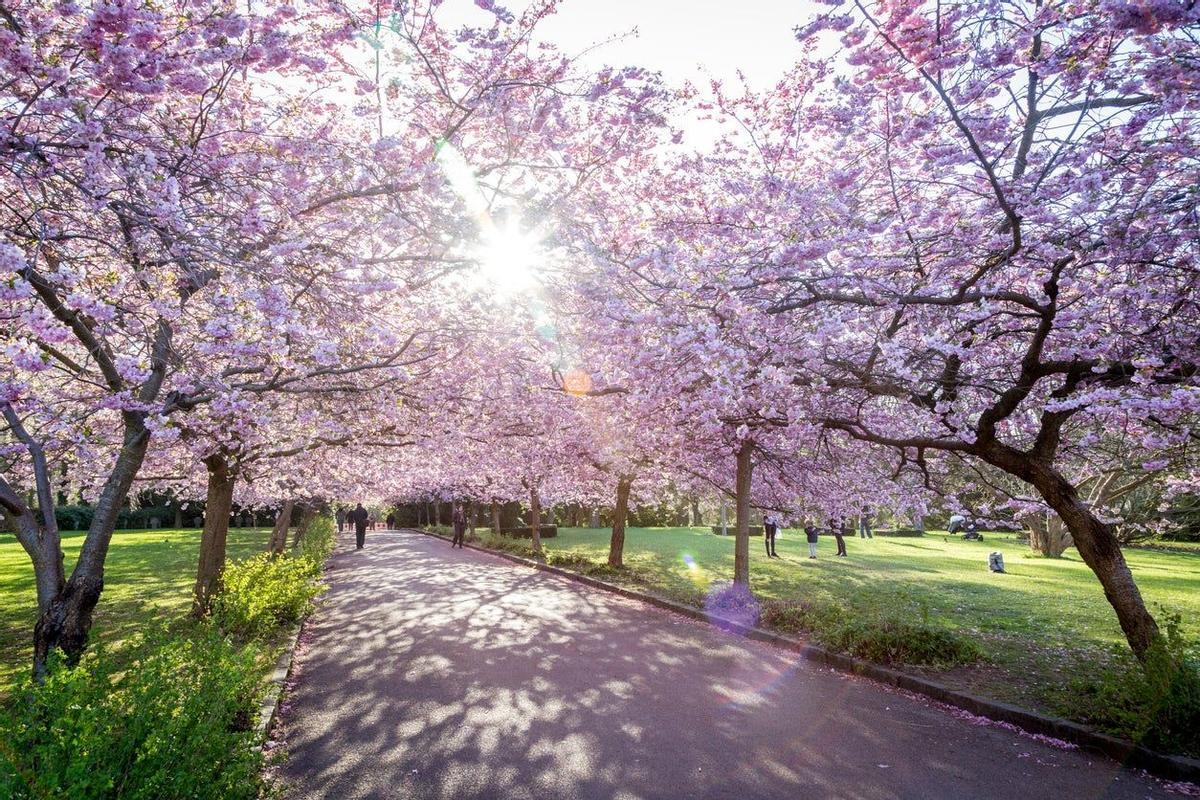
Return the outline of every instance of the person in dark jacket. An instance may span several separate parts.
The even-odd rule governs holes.
[[[766,516],[763,521],[765,545],[768,557],[778,557],[775,548],[775,543],[778,530],[777,522],[773,516]]]
[[[831,518],[829,522],[831,532],[834,536],[837,544],[837,556],[846,557],[847,555],[844,536],[845,532],[845,523],[844,518]]]
[[[872,524],[873,514],[869,506],[863,506],[859,522],[859,532],[860,538],[870,539],[873,538],[872,531]]]
[[[362,549],[365,543],[365,535],[370,516],[368,512],[359,502],[346,518],[354,525],[356,537],[356,549]]]
[[[809,521],[804,528],[808,545],[809,555],[810,559],[817,559],[817,548],[819,537],[819,531],[816,525]]]
[[[467,524],[465,510],[461,504],[456,504],[453,509],[452,514],[453,535],[452,544],[452,548],[456,545],[462,550]]]
[[[396,526],[396,518],[394,514],[389,514],[386,518],[386,526],[388,530],[393,530]]]
[[[336,520],[338,533],[341,533],[344,529],[347,518],[347,513],[345,509],[341,507],[339,507],[336,512],[335,516]]]

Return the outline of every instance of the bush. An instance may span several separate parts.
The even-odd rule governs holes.
[[[219,800],[257,797],[261,757],[251,749],[260,671],[251,648],[236,648],[210,625],[202,625],[185,637],[150,636],[135,647],[132,661],[97,650],[87,654],[74,669],[55,660],[44,683],[28,681],[17,691],[0,723],[0,796],[15,799],[51,797]]]
[[[885,665],[903,664],[942,667],[973,663],[983,655],[976,645],[952,632],[926,623],[884,617],[874,618],[853,619],[826,631],[820,631],[817,638],[822,645],[862,659]]]
[[[891,616],[853,616],[840,606],[799,601],[770,600],[764,603],[761,620],[763,624],[786,633],[811,634],[818,643],[826,648],[885,665],[902,664],[945,667],[976,662],[983,656],[976,644],[951,631],[934,626],[923,609],[915,609],[911,619]]]
[[[1070,683],[1071,690],[1060,709],[1104,731],[1131,739],[1153,749],[1192,756],[1200,756],[1200,663],[1193,653],[1189,653],[1180,632],[1181,617],[1177,614],[1163,614],[1165,640],[1151,649],[1144,664],[1136,663],[1125,647],[1114,647],[1118,665],[1095,676],[1077,678]]]
[[[276,557],[266,552],[230,565],[225,570],[221,587],[213,606],[213,617],[222,630],[243,638],[266,638],[280,628],[295,624],[308,614],[315,600],[325,589],[319,580],[323,566],[332,549],[334,541],[334,526],[328,518],[323,517],[315,519],[301,540],[299,547]]]
[[[233,564],[225,569],[222,589],[215,598],[212,615],[223,631],[245,638],[264,638],[281,627],[296,623],[311,610],[313,602],[325,588],[315,581],[314,562],[300,554],[287,553],[275,558],[267,552]]]

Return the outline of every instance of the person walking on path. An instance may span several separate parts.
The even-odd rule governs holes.
[[[347,518],[347,514],[344,507],[339,507],[336,512],[335,515],[337,525],[337,529],[339,534],[343,532]]]
[[[356,549],[362,549],[365,543],[365,536],[370,515],[360,502],[348,515],[348,521],[354,525],[356,537]]]
[[[393,530],[396,526],[396,518],[394,513],[389,513],[386,519],[386,526],[388,530]]]
[[[452,514],[453,535],[452,544],[452,549],[456,544],[461,550],[463,547],[463,542],[467,525],[465,512],[462,504],[456,504],[453,509]]]
[[[764,516],[764,535],[766,550],[768,557],[778,557],[775,548],[775,543],[778,530],[777,522],[773,516]]]
[[[817,559],[817,548],[819,537],[819,532],[817,526],[810,521],[804,528],[808,545],[809,555],[810,559]]]
[[[871,527],[872,513],[868,506],[863,506],[859,522],[859,530],[860,538],[869,539],[873,538]]]
[[[830,529],[835,538],[837,545],[837,556],[846,557],[847,555],[844,536],[845,532],[845,523],[844,518],[830,518]]]

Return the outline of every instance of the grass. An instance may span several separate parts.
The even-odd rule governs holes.
[[[185,617],[190,607],[198,555],[200,531],[196,529],[121,530],[114,533],[106,565],[104,593],[94,615],[93,640],[114,648],[155,619],[167,622]],[[30,667],[32,656],[32,627],[36,617],[36,598],[32,567],[26,554],[11,533],[0,535],[0,697],[7,695],[20,675]],[[230,529],[227,556],[232,561],[263,550],[270,535],[270,528]],[[84,532],[64,532],[62,539],[68,576],[83,542]]]
[[[935,532],[921,538],[847,538],[849,558],[835,559],[833,539],[822,535],[816,561],[809,560],[802,531],[787,530],[777,542],[781,559],[765,559],[761,538],[751,540],[751,586],[759,598],[839,609],[842,621],[874,618],[919,622],[924,621],[975,643],[984,655],[980,665],[921,670],[959,688],[1056,714],[1071,711],[1064,678],[1092,672],[1121,658],[1125,639],[1094,575],[1072,549],[1062,559],[1043,559],[1009,534],[986,534],[984,542],[973,542]],[[733,537],[714,536],[707,528],[628,529],[623,579],[643,583],[678,599],[698,603],[714,581],[727,580],[733,571]],[[1193,643],[1200,641],[1200,554],[1128,550],[1125,556],[1151,609],[1180,613],[1184,638]],[[559,528],[559,537],[542,541],[549,560],[576,569],[604,572],[610,532],[603,530]],[[1007,574],[993,574],[987,570],[987,555],[996,549],[1004,554]]]

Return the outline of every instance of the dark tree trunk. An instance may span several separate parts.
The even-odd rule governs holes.
[[[1125,559],[1112,526],[1101,521],[1080,499],[1074,487],[1056,471],[1043,465],[1035,465],[1033,484],[1070,531],[1075,546],[1081,557],[1097,576],[1134,654],[1143,661],[1153,644],[1161,638],[1160,630],[1147,608]]]
[[[491,511],[491,527],[493,533],[499,535],[501,526],[501,504],[497,502],[492,502],[490,507]]]
[[[475,535],[477,508],[473,500],[468,503],[468,517],[467,519],[469,528],[469,532],[472,537]]]
[[[625,527],[628,509],[628,502],[634,477],[623,475],[618,478],[608,561],[608,566],[615,568],[623,567],[623,550],[625,538]]]
[[[983,447],[980,455],[990,463],[1033,485],[1066,526],[1081,557],[1097,577],[1135,656],[1144,661],[1153,645],[1162,639],[1156,622],[1148,610],[1125,560],[1112,527],[1100,520],[1080,498],[1076,487],[1051,466],[1023,452],[993,441]]]
[[[703,521],[697,497],[692,497],[690,500],[692,519],[691,524],[696,527],[703,526]]]
[[[206,458],[204,462],[208,472],[208,482],[204,523],[200,548],[197,577],[194,587],[192,615],[200,619],[208,614],[213,600],[218,590],[225,562],[227,537],[229,527],[233,493],[236,480],[236,471],[231,469],[226,457],[221,454],[215,454]]]
[[[275,521],[269,541],[269,551],[274,555],[282,554],[286,546],[287,534],[294,506],[294,500],[288,499],[282,505]]]
[[[176,507],[174,514],[174,526],[177,530],[183,528],[183,514],[182,507]]]
[[[317,506],[307,503],[302,506],[301,516],[295,530],[292,545],[293,549],[297,547],[308,532],[319,513]]]
[[[749,586],[749,529],[751,510],[750,503],[753,466],[751,459],[755,445],[749,441],[744,441],[737,452],[736,490],[736,516],[734,582]]]
[[[532,545],[535,554],[542,554],[542,549],[540,533],[541,515],[541,510],[538,492],[536,487],[530,488],[530,513],[532,537]]]
[[[599,509],[595,507],[592,507],[589,512],[589,528],[595,529],[600,527],[600,518]]]
[[[124,430],[123,443],[115,464],[104,484],[94,510],[93,520],[70,578],[40,614],[34,629],[34,674],[44,676],[48,656],[52,650],[59,649],[64,653],[68,664],[76,664],[86,648],[94,610],[104,587],[104,563],[121,506],[125,501],[137,472],[144,460],[149,440],[141,413],[128,411],[122,413]],[[43,507],[47,514],[53,515],[53,505],[47,502]]]

